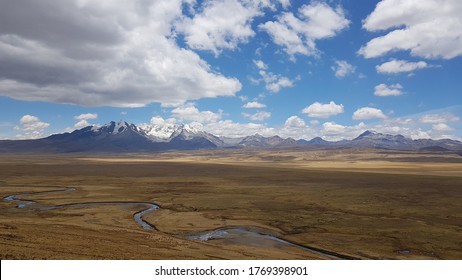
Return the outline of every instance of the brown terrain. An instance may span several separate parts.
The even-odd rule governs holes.
[[[248,150],[177,152],[153,154],[107,155],[0,155],[0,197],[25,194],[17,199],[36,202],[17,209],[18,202],[0,200],[0,259],[324,259],[347,258],[370,259],[462,259],[462,156],[455,154],[403,152],[361,149],[342,150]],[[219,238],[206,241],[192,240],[187,236],[216,229],[237,229],[257,233],[258,238],[237,233],[230,234],[233,238]],[[143,219],[155,228],[151,230],[143,229],[133,218],[134,213],[146,209],[145,205],[126,202],[145,202],[159,205],[160,209],[144,214]],[[292,244],[284,243],[258,237],[271,235]]]

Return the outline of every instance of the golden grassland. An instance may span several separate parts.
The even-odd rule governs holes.
[[[290,246],[269,246],[234,244],[222,240],[196,241],[183,238],[183,234],[225,227],[240,227],[251,228],[296,243],[363,259],[462,259],[462,157],[456,154],[401,152],[350,149],[306,151],[300,150],[247,150],[179,152],[152,154],[88,156],[84,155],[0,155],[0,196],[23,193],[62,189],[67,186],[74,186],[77,191],[35,194],[23,198],[36,201],[40,206],[92,202],[154,202],[162,208],[146,215],[145,219],[156,227],[158,231],[146,231],[133,221],[133,214],[144,207],[134,205],[101,205],[90,207],[56,209],[45,211],[34,207],[17,209],[15,203],[1,200],[0,205],[0,259],[318,259],[327,257]]]

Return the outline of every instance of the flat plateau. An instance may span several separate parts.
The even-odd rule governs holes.
[[[36,203],[20,209],[14,201],[1,200],[0,205],[0,259],[327,259],[331,257],[294,246],[286,246],[272,242],[250,242],[251,238],[234,243],[226,239],[194,240],[184,237],[195,233],[227,228],[244,228],[300,245],[361,259],[462,259],[462,156],[454,153],[418,152],[406,152],[366,149],[312,150],[281,149],[277,150],[216,150],[144,154],[98,155],[79,154],[57,155],[0,155],[0,196],[4,198],[11,195],[30,194],[22,198]],[[143,209],[142,204],[103,204],[114,201],[156,203],[161,209],[144,214],[143,219],[148,223],[155,226],[155,230],[142,229],[133,219],[133,215]],[[99,202],[95,207],[80,207],[45,210],[49,206]],[[71,192],[53,192],[67,187],[76,188]]]

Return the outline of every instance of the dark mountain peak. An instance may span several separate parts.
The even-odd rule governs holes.
[[[372,136],[370,135],[375,135],[380,134],[373,130],[367,130],[365,131],[353,140],[361,139],[365,137]]]
[[[325,140],[320,137],[316,137],[307,142],[308,144],[323,145],[328,143],[329,142]]]
[[[266,140],[267,143],[271,146],[276,146],[281,144],[282,142],[283,144],[284,139],[277,135],[274,136],[270,137],[269,136]]]
[[[112,121],[100,127],[94,126],[93,125],[92,130],[96,132],[101,133],[114,134],[112,135],[123,133],[127,131],[131,131],[139,133],[140,131],[136,125],[127,122],[123,120],[117,121],[119,122]]]
[[[280,146],[286,146],[290,147],[291,146],[297,146],[298,144],[298,142],[294,139],[290,137],[289,138],[283,139],[281,143],[277,144]]]
[[[249,147],[266,147],[270,145],[267,142],[267,138],[257,133],[256,134],[243,138],[239,143],[240,146]]]

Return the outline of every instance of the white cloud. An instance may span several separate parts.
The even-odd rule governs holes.
[[[272,92],[278,92],[283,88],[289,88],[294,86],[293,81],[286,77],[280,77],[274,82],[267,84],[266,89]]]
[[[265,136],[272,136],[276,134],[274,128],[267,127],[263,124],[249,123],[236,123],[230,120],[224,120],[214,123],[208,124],[203,128],[208,132],[218,136],[237,137],[243,137],[251,135],[258,133]]]
[[[376,57],[384,55],[392,51],[400,51],[398,50],[410,51],[412,55],[428,58],[440,58],[450,59],[462,55],[462,23],[460,15],[462,14],[462,2],[459,0],[426,0],[412,1],[390,0],[383,0],[377,4],[375,9],[366,19],[363,24],[363,28],[371,32],[379,31],[390,30],[386,35],[374,38],[361,48],[359,53],[368,58]]]
[[[402,91],[403,87],[399,84],[393,84],[389,86],[388,86],[384,84],[380,84],[376,86],[375,85],[375,90],[374,94],[377,96],[397,96],[402,95],[401,89]]]
[[[312,104],[304,109],[303,109],[302,113],[306,114],[310,117],[317,118],[327,118],[340,114],[344,112],[344,108],[343,104],[338,105],[334,103],[336,102],[331,101],[330,103],[326,104],[322,104],[318,102],[316,102]]]
[[[334,122],[325,122],[323,125],[323,134],[330,135],[339,135],[344,133],[347,127],[342,125],[337,124]]]
[[[311,119],[310,124],[315,125],[317,125],[321,122],[318,120],[312,120]]]
[[[85,113],[87,114],[83,114],[76,116],[74,116],[74,119],[79,121],[74,125],[75,130],[76,129],[79,129],[93,125],[94,124],[89,123],[88,120],[97,119],[98,117],[99,116],[95,113]]]
[[[355,111],[352,117],[354,121],[355,120],[361,120],[380,119],[384,119],[388,118],[386,116],[380,109],[368,107],[364,107]]]
[[[285,9],[286,9],[291,6],[290,0],[278,0],[283,7]]]
[[[317,55],[316,42],[318,40],[333,37],[348,26],[350,21],[345,18],[343,9],[339,6],[335,9],[324,3],[320,2],[312,2],[311,4],[302,6],[298,11],[297,17],[292,13],[287,12],[278,17],[277,21],[269,21],[258,26],[272,37],[274,43],[283,47],[284,51],[293,58],[295,54],[308,55]]]
[[[40,121],[40,119],[38,117],[30,115],[25,115],[20,119],[20,123],[22,126],[22,130],[26,131],[35,130],[39,130],[47,128],[49,125],[50,124]]]
[[[254,64],[256,65],[259,70],[265,70],[269,67],[261,60],[254,60]]]
[[[237,123],[230,120],[219,120],[213,121],[203,124],[193,120],[189,124],[202,129],[215,135],[231,137],[242,137],[258,133],[265,136],[271,136],[278,135],[282,137],[291,137],[295,139],[304,139],[308,140],[313,138],[319,136],[326,140],[333,141],[344,139],[353,139],[366,130],[374,130],[381,133],[393,134],[394,135],[399,134],[416,139],[429,138],[438,139],[447,138],[458,139],[456,137],[447,133],[453,128],[443,124],[444,122],[451,121],[457,121],[458,117],[452,114],[444,113],[420,115],[400,118],[388,118],[378,109],[365,107],[357,111],[357,116],[366,119],[377,118],[381,121],[368,124],[361,122],[355,125],[346,125],[333,122],[325,122],[319,126],[319,121],[311,122],[312,126],[308,126],[303,119],[297,116],[292,116],[288,118],[282,126],[273,127],[258,123]],[[177,119],[173,118],[165,120],[161,116],[156,116],[151,119],[151,123],[160,125],[177,123]],[[434,125],[431,130],[422,130],[419,120],[419,118]],[[247,117],[254,116],[247,113]],[[256,121],[261,121],[259,117]]]
[[[460,120],[460,118],[450,113],[437,113],[433,114],[426,114],[424,115],[419,119],[421,123],[430,124],[434,124],[452,122],[456,122]]]
[[[270,91],[275,93],[280,91],[283,88],[289,88],[294,86],[294,81],[286,77],[262,70],[260,70],[259,73],[266,85],[265,88]]]
[[[355,71],[356,67],[350,64],[346,61],[342,60],[336,60],[334,66],[332,66],[332,70],[335,72],[335,76],[338,78],[343,78],[348,75],[353,74]]]
[[[0,11],[4,29],[0,30],[0,72],[0,81],[1,95],[21,100],[76,104],[87,106],[139,107],[155,102],[165,105],[177,105],[189,100],[222,96],[234,96],[241,88],[241,83],[235,78],[225,76],[212,69],[210,65],[195,52],[178,46],[175,40],[175,23],[182,18],[182,6],[191,0],[147,1],[137,0],[124,2],[110,1],[68,1],[58,4],[54,1],[48,0],[39,1],[25,0],[21,9],[8,9],[9,1]],[[17,13],[26,8],[34,12],[32,17],[22,17]]]
[[[237,48],[238,44],[248,42],[249,39],[255,35],[251,25],[254,18],[262,15],[262,8],[271,6],[269,1],[250,1],[228,0],[219,0],[215,1],[205,1],[200,13],[195,14],[193,18],[189,18],[185,17],[177,26],[177,30],[181,32],[185,35],[185,40],[189,47],[195,49],[212,51],[217,55],[224,49],[229,49],[233,50]]]
[[[258,111],[258,112],[254,114],[242,113],[243,116],[250,119],[254,121],[262,121],[267,119],[271,117],[271,113],[266,111]]]
[[[280,91],[283,88],[289,88],[294,86],[294,80],[292,80],[287,77],[280,75],[267,71],[268,67],[262,60],[253,60],[254,64],[256,65],[259,70],[259,74],[261,77],[261,79],[257,79],[251,78],[251,82],[254,84],[259,84],[262,80],[265,84],[265,88],[270,91],[275,93]],[[299,80],[301,76],[297,76],[295,80]]]
[[[297,116],[290,116],[286,121],[284,125],[284,127],[297,128],[302,128],[306,127],[306,125],[305,121]]]
[[[178,121],[174,118],[171,118],[165,119],[160,116],[153,116],[150,121],[151,124],[160,126],[168,124],[174,124]]]
[[[241,101],[245,102],[249,99],[248,96],[240,95],[242,96],[238,96],[238,97]]]
[[[186,104],[176,108],[171,111],[174,117],[180,120],[187,121],[193,121],[198,122],[204,124],[216,122],[221,119],[222,112],[216,113],[209,111],[201,111],[192,104]]]
[[[42,137],[43,135],[44,130],[50,126],[50,124],[45,122],[41,121],[38,117],[30,115],[24,115],[20,120],[20,126],[16,126],[15,129],[16,130],[23,132],[23,134],[20,134],[16,135],[16,138],[21,139],[34,139]]]
[[[411,72],[419,69],[423,69],[429,67],[429,66],[426,62],[422,61],[416,62],[410,62],[403,60],[392,60],[390,61],[377,66],[376,67],[377,72],[383,74],[393,74],[405,72]]]
[[[265,108],[266,106],[266,105],[255,101],[253,102],[249,102],[244,105],[243,104],[243,108],[249,109],[254,108],[260,109],[261,108]]]
[[[93,125],[91,124],[86,120],[83,119],[79,121],[75,124],[74,123],[74,127],[75,129],[79,129],[87,127]]]
[[[85,120],[96,119],[98,118],[98,114],[94,113],[85,113],[87,114],[83,114],[76,116],[74,116],[74,119],[77,120]]]
[[[437,123],[439,124],[434,124],[432,125],[432,129],[438,131],[450,131],[455,130],[446,124],[444,123]]]

